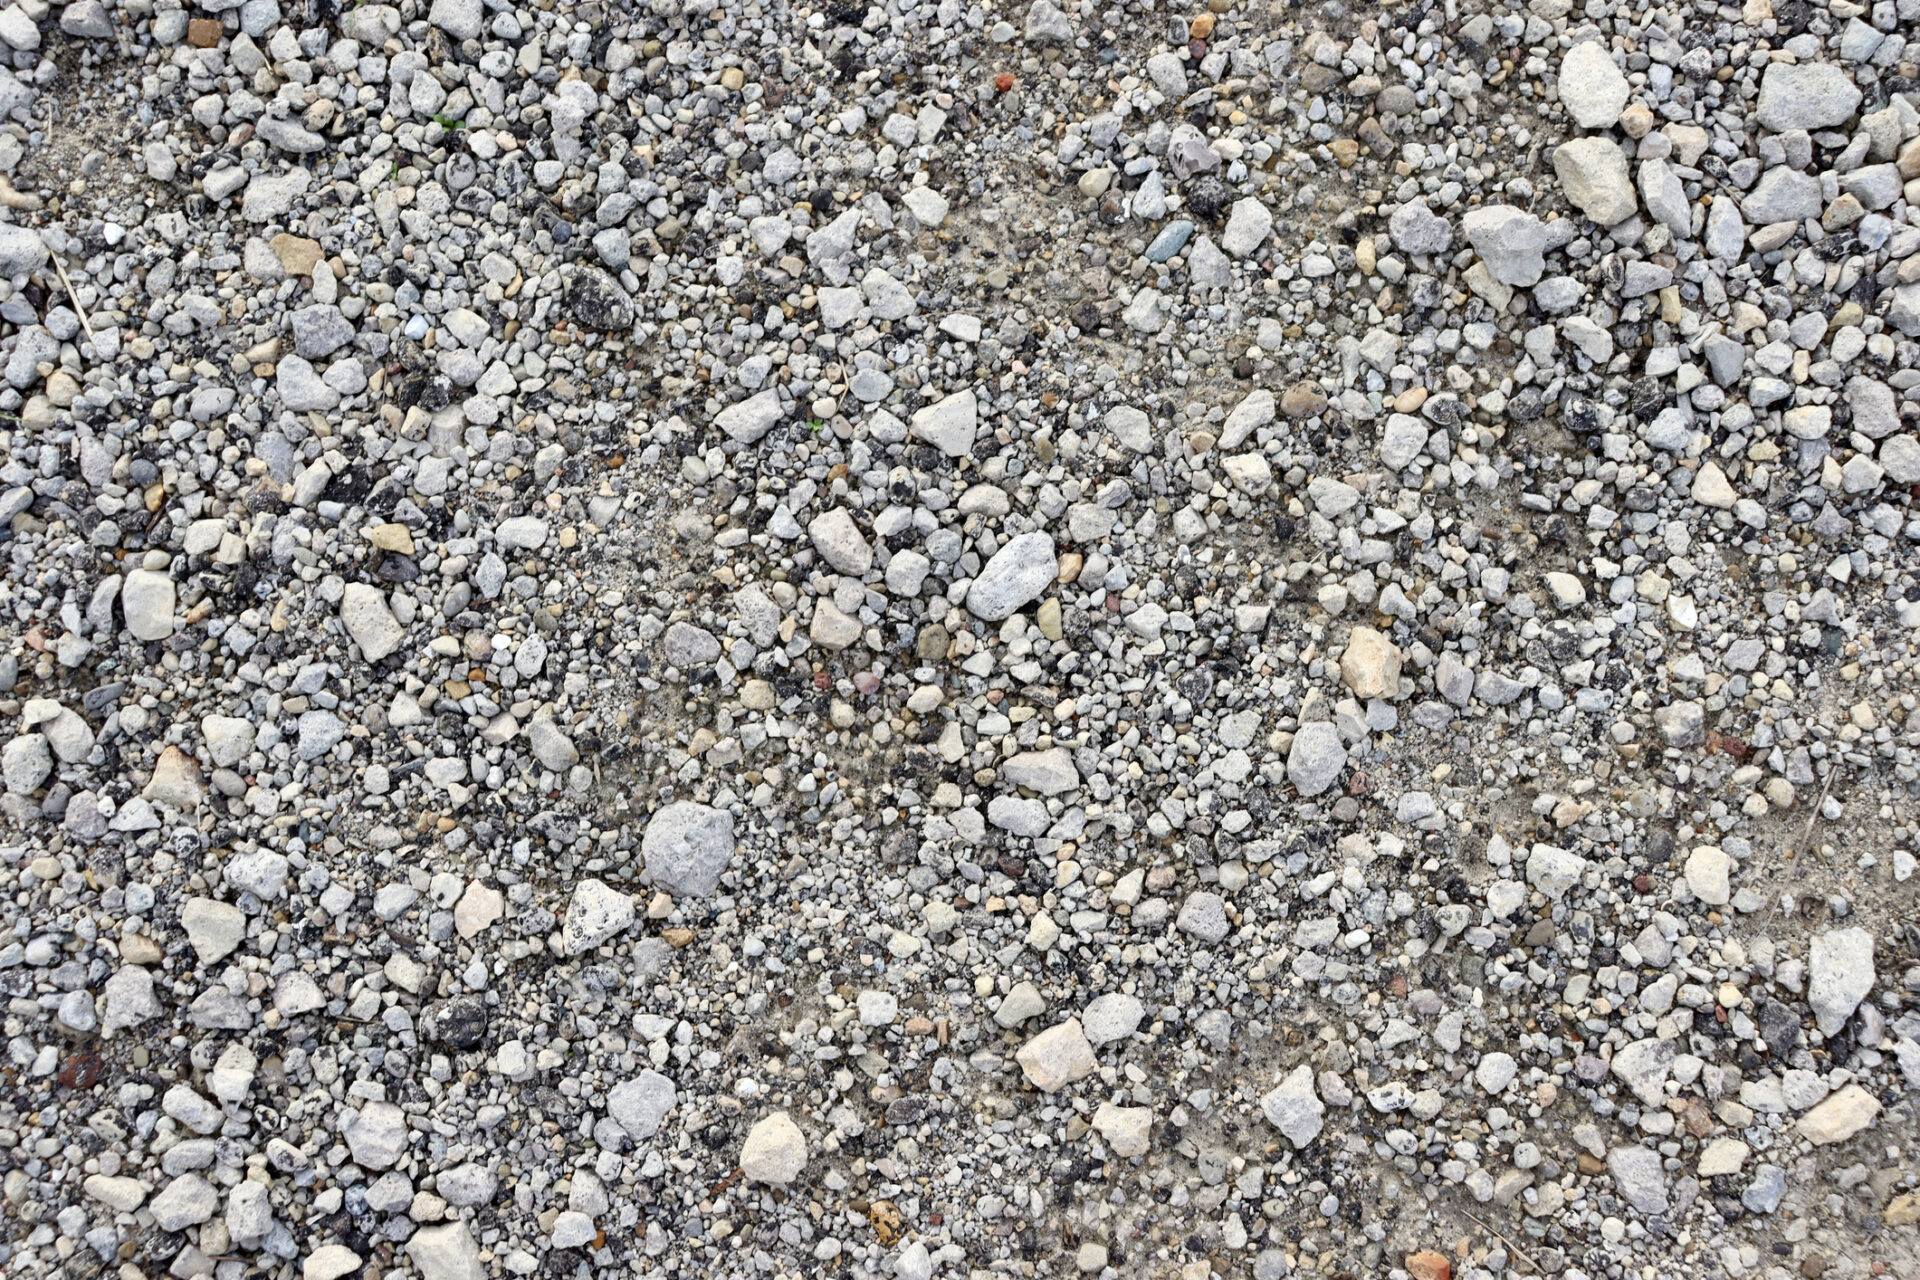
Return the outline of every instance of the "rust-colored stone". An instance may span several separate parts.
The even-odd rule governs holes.
[[[190,45],[199,48],[212,48],[218,46],[222,33],[222,24],[219,19],[207,18],[195,18],[188,21],[187,40]]]

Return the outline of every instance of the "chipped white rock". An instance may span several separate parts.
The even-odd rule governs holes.
[[[1044,1094],[1056,1092],[1093,1074],[1098,1068],[1098,1062],[1079,1019],[1070,1018],[1035,1035],[1015,1055],[1027,1083]]]
[[[773,1113],[758,1121],[749,1132],[742,1149],[739,1162],[743,1176],[751,1182],[780,1186],[792,1183],[804,1169],[808,1156],[804,1134],[785,1111]]]

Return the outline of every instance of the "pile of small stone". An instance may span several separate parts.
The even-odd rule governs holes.
[[[575,1275],[1100,1276],[1900,1275],[1920,1269],[1920,885],[1920,50],[1917,0],[1760,0],[1693,8],[1551,0],[1374,12],[1225,0],[600,3],[14,0],[0,11],[0,605],[0,952],[9,1087],[0,1098],[0,1272],[24,1278],[114,1268],[121,1280]]]

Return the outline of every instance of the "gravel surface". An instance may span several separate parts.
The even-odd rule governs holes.
[[[10,0],[0,22],[0,781],[0,1272],[10,1280],[485,1280],[500,1277],[1632,1278],[1920,1276],[1920,0],[1454,2],[1385,11],[1240,0],[735,2]]]

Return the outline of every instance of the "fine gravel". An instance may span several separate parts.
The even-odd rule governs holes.
[[[1409,6],[1162,0],[4,0],[0,28],[0,1267],[7,1280],[707,1280],[1755,1278],[1920,1277],[1920,0],[1462,0]]]

